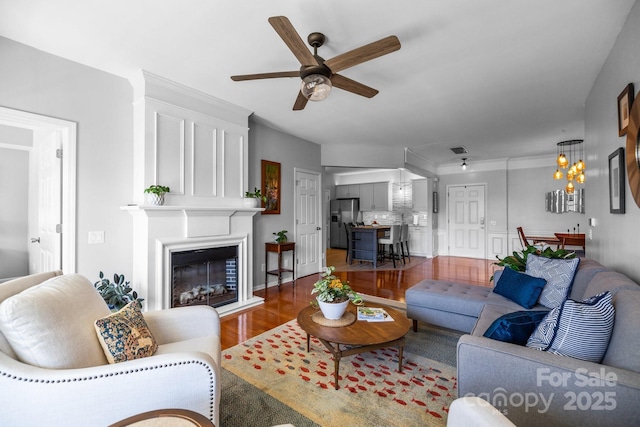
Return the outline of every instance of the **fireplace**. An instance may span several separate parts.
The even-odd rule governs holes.
[[[171,307],[179,307],[195,305],[208,305],[214,307],[218,307],[238,301],[238,246],[226,246],[192,250],[172,252],[170,259],[172,276],[171,281]]]
[[[233,207],[225,208],[164,206],[158,207],[128,206],[124,208],[134,217],[134,255],[133,286],[145,300],[143,304],[146,310],[158,310],[191,305],[213,305],[221,316],[261,304],[265,299],[253,295],[253,216],[261,210],[255,208]],[[215,261],[218,257],[225,261]]]

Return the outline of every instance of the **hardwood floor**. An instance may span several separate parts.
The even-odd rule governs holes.
[[[420,281],[427,278],[456,281],[482,286],[490,286],[489,279],[496,268],[490,260],[440,256],[401,270],[373,271],[339,271],[346,267],[344,250],[328,250],[327,255],[327,265],[336,266],[336,276],[348,280],[355,292],[403,302],[405,290]],[[313,285],[319,278],[319,273],[297,279],[295,287],[289,282],[281,285],[280,289],[273,287],[254,293],[265,298],[265,303],[257,307],[223,317],[221,321],[222,348],[227,349],[295,318],[300,310],[308,305],[312,299],[311,292]]]

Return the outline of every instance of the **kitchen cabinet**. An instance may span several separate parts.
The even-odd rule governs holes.
[[[360,184],[360,211],[389,211],[389,182],[381,182],[379,183],[372,183]]]
[[[421,211],[430,211],[429,206],[430,196],[429,185],[429,181],[425,179],[426,180],[412,180],[412,203],[414,212]]]
[[[351,184],[349,185],[336,185],[336,199],[347,198],[360,198],[360,184]]]
[[[409,226],[409,250],[411,255],[422,256],[429,258],[433,257],[432,242],[432,232],[429,227],[419,226]]]

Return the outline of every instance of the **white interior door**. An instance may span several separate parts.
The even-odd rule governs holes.
[[[322,226],[320,180],[320,174],[296,169],[295,174],[295,189],[296,245],[296,277],[302,277],[319,272],[321,267],[322,239]]]
[[[40,244],[29,244],[30,248],[29,258],[32,258],[34,250],[37,267],[32,267],[33,261],[29,261],[30,271],[47,270],[47,265],[40,265],[40,257],[46,260],[49,266],[60,268],[66,273],[75,273],[76,243],[76,157],[77,123],[3,107],[0,107],[0,124],[13,127],[33,130],[33,147],[29,163],[29,192],[35,191],[35,196],[29,196],[29,231],[28,239],[40,237]],[[61,224],[62,235],[41,237],[39,229],[49,230],[56,229],[57,224]],[[49,212],[41,215],[38,207],[41,202]],[[62,159],[55,157],[56,150],[61,147],[63,151]],[[38,161],[41,157],[45,159],[45,163],[41,168]],[[40,253],[41,249],[45,252],[57,250],[57,254],[49,253]],[[42,186],[44,195],[38,195]],[[34,148],[42,143],[42,149]],[[52,200],[56,193],[58,200]],[[42,169],[42,179],[38,178]],[[47,182],[48,174],[52,180]],[[38,223],[42,217],[42,224]]]
[[[61,201],[62,185],[62,161],[61,157],[62,149],[62,139],[59,131],[47,131],[35,130],[34,135],[34,144],[31,156],[31,170],[34,175],[30,181],[29,232],[30,230],[29,270],[30,274],[60,269],[62,268],[62,241],[61,237],[62,209]]]
[[[452,186],[448,188],[448,203],[449,255],[474,258],[486,258],[485,201],[485,185],[465,185],[463,186]]]

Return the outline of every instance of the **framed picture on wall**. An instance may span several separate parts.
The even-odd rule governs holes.
[[[618,97],[617,108],[618,106],[618,122],[619,136],[623,136],[626,135],[629,123],[630,113],[634,99],[634,87],[632,83],[629,83],[625,88]]]
[[[610,206],[610,213],[619,214],[625,214],[625,171],[624,150],[621,146],[609,156],[609,184]]]
[[[281,163],[265,160],[261,160],[262,194],[267,198],[266,202],[262,202],[265,209],[261,214],[280,214],[281,196]]]

